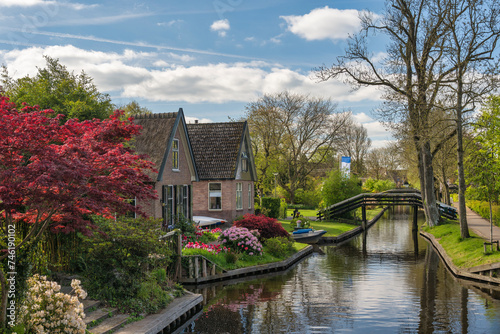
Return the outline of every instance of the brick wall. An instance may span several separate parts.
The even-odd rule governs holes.
[[[236,210],[236,183],[240,181],[230,180],[214,180],[212,181],[202,181],[193,183],[193,215],[202,216],[206,216],[225,219],[231,222],[237,217],[249,213],[254,213],[253,196],[253,181],[242,181],[242,197],[243,209]],[[222,210],[209,210],[209,183],[221,183],[222,193]],[[251,209],[248,208],[248,185],[251,184],[252,192]]]

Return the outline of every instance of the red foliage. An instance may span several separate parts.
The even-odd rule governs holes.
[[[94,214],[111,217],[116,213],[124,213],[135,210],[141,214],[140,208],[135,208],[126,200],[133,198],[141,199],[156,198],[155,190],[149,185],[150,179],[145,173],[146,170],[153,170],[153,164],[123,145],[140,131],[140,126],[134,125],[130,120],[122,122],[119,118],[123,112],[117,111],[107,120],[79,121],[73,118],[62,125],[62,116],[50,117],[53,112],[49,110],[39,111],[37,107],[24,107],[21,111],[5,97],[0,97],[0,213],[8,224],[18,219],[28,222],[36,230],[49,227],[54,231],[70,232],[76,230],[89,233],[88,227],[93,227],[87,215]]]
[[[289,237],[289,234],[275,218],[267,217],[263,215],[245,214],[242,220],[236,221],[233,224],[233,226],[240,227],[244,227],[250,230],[258,230],[260,234],[260,239],[263,240],[275,237]]]

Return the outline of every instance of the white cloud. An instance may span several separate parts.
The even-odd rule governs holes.
[[[16,6],[21,7],[29,7],[33,6],[51,4],[55,4],[56,2],[57,1],[36,0],[0,0],[0,7],[12,7]]]
[[[370,138],[375,137],[387,137],[391,136],[391,133],[385,128],[381,122],[375,121],[371,121],[373,122],[362,123],[363,127],[367,128],[368,135]]]
[[[358,122],[359,123],[364,123],[373,122],[373,118],[372,118],[365,113],[363,112],[361,113],[360,113],[353,115],[354,120]]]
[[[213,123],[213,121],[207,118],[200,118],[202,119],[195,117],[185,116],[186,123],[191,124],[196,123],[194,122],[198,121],[198,123]]]
[[[99,7],[99,4],[92,4],[90,5],[78,3],[62,2],[55,1],[51,0],[0,0],[0,7],[25,7],[44,6],[49,5],[57,7],[62,6],[70,8],[76,10],[80,10]]]
[[[388,146],[391,143],[395,142],[397,140],[392,140],[384,139],[382,140],[372,139],[371,149],[379,148],[383,148]]]
[[[289,31],[307,40],[319,40],[332,39],[330,40],[346,39],[349,35],[357,32],[361,27],[359,16],[360,12],[353,9],[341,10],[327,7],[314,9],[309,13],[302,16],[290,15],[292,16],[281,16],[286,22]]]
[[[380,93],[371,87],[363,88],[353,93],[341,80],[334,80],[318,83],[310,79],[310,73],[303,73],[261,61],[210,64],[182,65],[175,59],[184,57],[170,53],[148,52],[139,52],[127,49],[120,53],[95,51],[80,49],[71,45],[66,46],[32,47],[20,50],[0,51],[0,62],[7,65],[10,75],[17,78],[36,74],[36,67],[45,67],[45,61],[41,55],[46,55],[56,58],[71,71],[78,73],[83,69],[92,78],[100,91],[124,98],[143,99],[150,101],[197,103],[205,102],[212,103],[241,102],[250,102],[267,93],[277,93],[285,90],[325,98],[340,102],[354,102],[364,100],[375,101],[380,98]]]
[[[226,19],[222,19],[224,20],[220,20],[214,21],[210,27],[211,31],[215,31],[218,32],[219,36],[224,37],[226,36],[227,32],[230,28],[230,24],[228,20]]]
[[[172,20],[168,22],[160,22],[156,24],[159,26],[163,26],[172,27],[172,26],[180,24],[184,22],[183,20],[178,19],[176,20]]]

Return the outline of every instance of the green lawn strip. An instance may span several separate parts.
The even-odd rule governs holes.
[[[430,228],[425,226],[423,230],[433,235],[438,241],[456,266],[460,268],[468,268],[491,263],[500,262],[500,252],[484,253],[484,248],[483,243],[485,240],[471,232],[471,237],[464,240],[460,237],[460,227],[458,223],[449,222]],[[490,249],[488,245],[488,252]]]
[[[300,215],[304,216],[305,217],[317,217],[317,214],[318,210],[310,210],[300,209],[299,211]],[[287,214],[288,217],[292,217],[293,215],[293,209],[288,209]]]
[[[219,266],[227,270],[230,270],[242,268],[282,261],[286,259],[295,253],[299,251],[308,246],[307,244],[298,243],[294,243],[295,250],[293,253],[285,254],[279,257],[272,256],[272,255],[266,252],[266,248],[264,245],[263,251],[263,255],[259,256],[257,255],[253,255],[239,254],[238,259],[235,263],[228,263],[224,252],[219,253],[217,255],[205,250],[201,249],[182,249],[182,255],[201,255],[205,257]]]
[[[324,230],[328,232],[323,236],[337,236],[343,233],[351,230],[359,226],[358,225],[352,224],[333,222],[318,221],[311,222],[311,228],[318,230]],[[289,232],[293,231],[295,226],[291,226],[291,222],[287,221],[280,220],[279,222],[281,223],[285,230]]]
[[[359,226],[360,226],[359,222],[347,223],[343,223],[335,221],[311,221],[311,228],[318,230],[324,230],[328,232],[323,236],[328,237],[334,237],[338,236],[343,233],[350,231]],[[366,211],[367,221],[373,219],[383,208],[378,208],[376,209],[371,209]],[[292,232],[295,227],[291,225],[290,221],[280,220],[279,221],[282,225],[288,232]]]

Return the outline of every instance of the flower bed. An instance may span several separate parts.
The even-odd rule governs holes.
[[[225,246],[221,248],[221,245],[207,244],[206,244],[202,242],[195,241],[197,242],[188,242],[184,247],[184,248],[189,249],[202,249],[207,251],[213,254],[219,254],[222,250],[226,251],[227,249]]]

